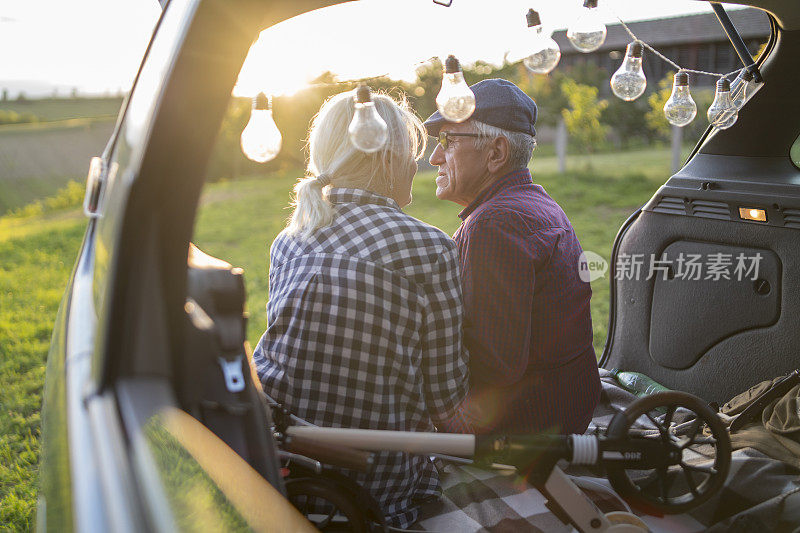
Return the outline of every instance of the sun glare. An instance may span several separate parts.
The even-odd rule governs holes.
[[[238,96],[251,96],[260,91],[275,95],[288,95],[296,92],[323,73],[332,72],[341,80],[387,75],[394,79],[413,81],[416,77],[416,68],[433,56],[445,56],[450,53],[502,63],[503,51],[489,39],[476,41],[464,38],[480,20],[487,35],[495,35],[510,19],[507,7],[492,8],[482,19],[476,16],[479,12],[476,1],[460,0],[460,7],[446,8],[434,4],[429,0],[407,0],[402,3],[386,0],[363,0],[358,2],[349,2],[303,14],[264,30],[251,48],[233,92]],[[429,22],[437,20],[447,24],[441,36],[424,35]],[[515,32],[505,26],[505,36]]]
[[[252,46],[244,63],[234,90],[234,96],[252,96],[261,91],[276,96],[288,96],[307,86],[324,72],[333,72],[341,79],[347,79],[381,74],[361,60],[355,49],[358,39],[347,39],[347,32],[358,32],[353,26],[354,22],[363,18],[364,2],[343,4],[317,10],[297,16],[262,31],[258,39]]]
[[[445,57],[454,53],[465,65],[479,60],[500,66],[505,57],[513,61],[527,54],[528,35],[525,14],[530,6],[521,0],[498,2],[488,8],[485,0],[455,0],[450,8],[434,4],[431,0],[363,0],[327,7],[300,15],[264,30],[251,48],[234,89],[235,96],[253,96],[261,91],[276,96],[295,94],[323,73],[331,72],[340,80],[347,80],[386,75],[393,79],[416,80],[416,68],[433,56]],[[704,2],[677,0],[667,5],[616,0],[603,3],[602,18],[608,23],[615,22],[618,15],[629,21],[711,10]],[[544,26],[552,30],[564,28],[577,14],[582,2],[577,1],[537,4]]]

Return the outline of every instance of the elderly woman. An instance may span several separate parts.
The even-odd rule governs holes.
[[[254,351],[254,361],[265,392],[298,416],[319,426],[408,431],[430,431],[453,415],[468,390],[467,362],[461,347],[462,310],[456,247],[448,235],[400,211],[411,202],[412,181],[425,146],[425,131],[417,117],[404,105],[385,95],[373,95],[374,106],[388,126],[388,140],[382,149],[370,154],[359,151],[350,142],[347,128],[354,115],[353,92],[339,94],[326,101],[310,126],[308,175],[295,185],[294,211],[287,228],[280,233],[270,248],[268,327]],[[430,458],[400,453],[380,452],[370,475],[344,472],[371,492],[383,509],[390,526],[404,527],[415,521],[419,503],[439,493],[438,478]]]

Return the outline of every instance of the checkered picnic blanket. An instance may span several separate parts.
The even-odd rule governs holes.
[[[730,472],[724,488],[710,500],[686,514],[661,516],[639,515],[652,531],[792,531],[800,525],[800,471],[749,447],[733,452]],[[447,465],[440,474],[443,493],[441,500],[425,505],[413,529],[445,532],[570,531],[571,527],[564,524],[545,507],[546,498],[517,475],[467,466]],[[602,399],[588,432],[606,427],[615,413],[638,398],[618,386],[608,373],[601,370],[603,389]],[[612,491],[606,479],[597,477],[586,470],[566,469],[567,473],[580,476],[575,478],[587,495],[603,513],[621,509],[619,503],[599,487]],[[688,461],[699,464],[706,460],[699,454]]]

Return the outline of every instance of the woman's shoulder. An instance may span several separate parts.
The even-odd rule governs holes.
[[[270,268],[277,268],[302,256],[342,255],[380,264],[391,270],[425,269],[424,265],[432,266],[443,262],[450,263],[457,260],[456,244],[451,237],[439,229],[398,210],[382,206],[370,205],[341,209],[332,225],[319,229],[309,238],[303,238],[283,230],[275,239],[270,248]]]
[[[278,266],[290,259],[295,258],[301,255],[308,253],[308,243],[304,242],[301,238],[288,232],[285,228],[278,234],[269,247],[270,264],[274,266]]]
[[[401,211],[394,211],[391,216],[385,219],[387,230],[393,241],[401,241],[409,248],[435,249],[439,252],[455,249],[456,245],[452,238],[442,230]]]
[[[385,218],[386,223],[399,230],[404,232],[408,232],[434,241],[443,245],[448,246],[453,243],[452,238],[442,230],[410,215],[400,210],[392,210],[388,217]]]
[[[394,210],[377,221],[379,238],[375,241],[373,246],[364,247],[360,252],[363,258],[373,261],[392,271],[396,272],[417,284],[441,283],[443,279],[450,279],[458,269],[457,263],[458,257],[456,245],[452,238],[439,229],[398,210]]]

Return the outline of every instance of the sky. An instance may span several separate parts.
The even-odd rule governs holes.
[[[341,80],[388,74],[393,78],[413,80],[415,68],[431,57],[454,53],[464,64],[480,60],[500,64],[506,52],[521,57],[525,50],[526,34],[525,12],[532,7],[540,12],[543,25],[550,29],[565,29],[581,10],[582,0],[536,1],[506,0],[454,0],[449,8],[433,4],[433,0],[362,0],[314,11],[266,29],[249,53],[234,93],[249,96],[261,90],[274,95],[294,93],[323,71],[333,71]],[[161,9],[156,0],[0,0],[0,88],[8,88],[13,95],[21,89],[31,96],[52,94],[55,87],[59,94],[68,94],[74,87],[81,94],[118,93],[129,89]],[[600,0],[598,9],[605,22],[615,22],[618,14],[625,22],[692,13],[712,11],[706,2],[685,0],[637,0]]]
[[[7,87],[16,93],[15,87],[31,87],[53,92],[46,87],[59,86],[64,93],[74,87],[83,92],[115,92],[129,89],[160,12],[157,0],[0,0],[0,87]]]

